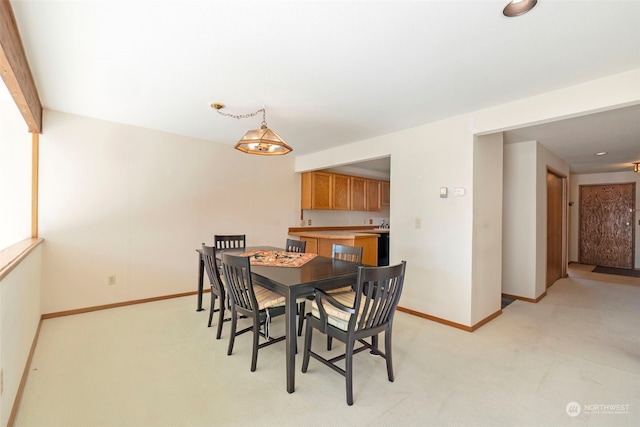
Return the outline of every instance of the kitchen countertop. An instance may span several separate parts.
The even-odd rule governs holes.
[[[365,237],[373,235],[377,235],[380,231],[372,230],[369,232],[365,232],[342,230],[327,230],[325,231],[303,231],[289,232],[289,235],[304,237],[319,238],[332,238],[337,239],[349,237]],[[383,231],[388,233],[388,229]]]

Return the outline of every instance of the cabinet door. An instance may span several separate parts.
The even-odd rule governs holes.
[[[381,211],[380,191],[381,193],[381,181],[368,179],[366,181],[366,211]]]
[[[349,210],[351,203],[351,197],[350,176],[338,174],[333,174],[333,206],[332,204],[334,210]]]
[[[366,198],[365,185],[366,179],[358,177],[351,177],[351,210],[358,211],[363,211],[367,210],[365,202]]]
[[[306,242],[306,247],[305,252],[308,253],[318,253],[318,239],[316,238],[304,237],[300,237],[300,241]]]
[[[381,197],[381,205],[384,206],[390,206],[390,182],[384,181],[382,181],[381,186],[382,184]]]
[[[312,181],[311,186],[312,190],[311,197],[311,209],[332,209],[332,174],[330,173],[313,171],[312,174]]]

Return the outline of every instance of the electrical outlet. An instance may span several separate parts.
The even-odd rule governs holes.
[[[114,275],[110,275],[112,276],[108,276],[108,280],[107,281],[108,285],[115,285],[116,283],[116,276]]]
[[[370,225],[373,224],[373,219],[369,219],[369,223]]]
[[[311,226],[312,224],[312,220],[310,219],[308,219],[308,225]]]

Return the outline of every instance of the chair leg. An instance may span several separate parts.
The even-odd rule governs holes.
[[[237,317],[236,312],[232,306],[231,311],[231,327],[229,343],[227,355],[231,355],[233,350],[234,342],[236,334],[237,322]]]
[[[332,348],[332,338],[331,336],[327,336],[327,351],[330,351]]]
[[[221,338],[221,334],[224,321],[224,317],[225,309],[223,300],[221,297],[220,302],[220,306],[218,318],[218,324],[217,328],[216,339],[220,339]]]
[[[391,328],[389,327],[385,332],[385,356],[387,366],[388,378],[390,382],[394,382],[394,376],[392,360],[392,351]]]
[[[309,321],[307,320],[306,328],[305,333],[304,356],[303,355],[302,372],[305,373],[308,367],[310,356],[310,350],[312,339],[312,327]]]
[[[378,344],[378,340],[379,336],[377,335],[373,335],[371,338],[371,343],[372,347],[373,347],[377,350],[379,349]],[[376,353],[373,351],[371,351],[371,353]]]
[[[305,303],[304,301],[298,304],[298,331],[297,336],[301,336],[303,328],[304,323],[305,309]]]
[[[353,405],[353,354],[355,342],[350,339],[346,345],[345,370],[346,384],[346,399],[349,406]]]
[[[211,327],[212,323],[213,315],[215,310],[215,306],[216,296],[212,291],[211,296],[210,312],[209,314],[208,327]]]
[[[253,335],[253,344],[252,355],[251,368],[251,372],[256,372],[257,363],[258,349],[260,330],[260,325],[258,320],[254,318]]]

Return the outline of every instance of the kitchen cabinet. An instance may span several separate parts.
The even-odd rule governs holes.
[[[381,189],[381,181],[377,180],[367,179],[365,189],[366,187],[366,211],[381,211],[381,199],[380,195]]]
[[[333,244],[337,244],[361,247],[363,248],[363,264],[374,266],[378,266],[378,234],[353,232],[349,231],[314,231],[309,232],[290,232],[289,235],[298,236],[300,240],[306,242],[306,253],[316,253],[323,256],[331,257]]]
[[[351,210],[358,211],[366,211],[366,206],[365,187],[366,179],[359,177],[351,177]]]
[[[303,173],[301,179],[301,209],[312,209],[325,210],[332,209],[333,187],[333,174],[319,171],[308,172]]]
[[[390,182],[386,181],[382,181],[381,186],[381,205],[384,206],[390,206]]]
[[[382,184],[389,184],[379,180],[365,178],[319,171],[304,172],[301,177],[301,209],[330,210],[375,211],[380,211],[383,203]],[[389,199],[388,195],[385,200]]]
[[[333,174],[332,188],[332,209],[337,210],[350,210],[351,204],[351,177],[347,175]]]

